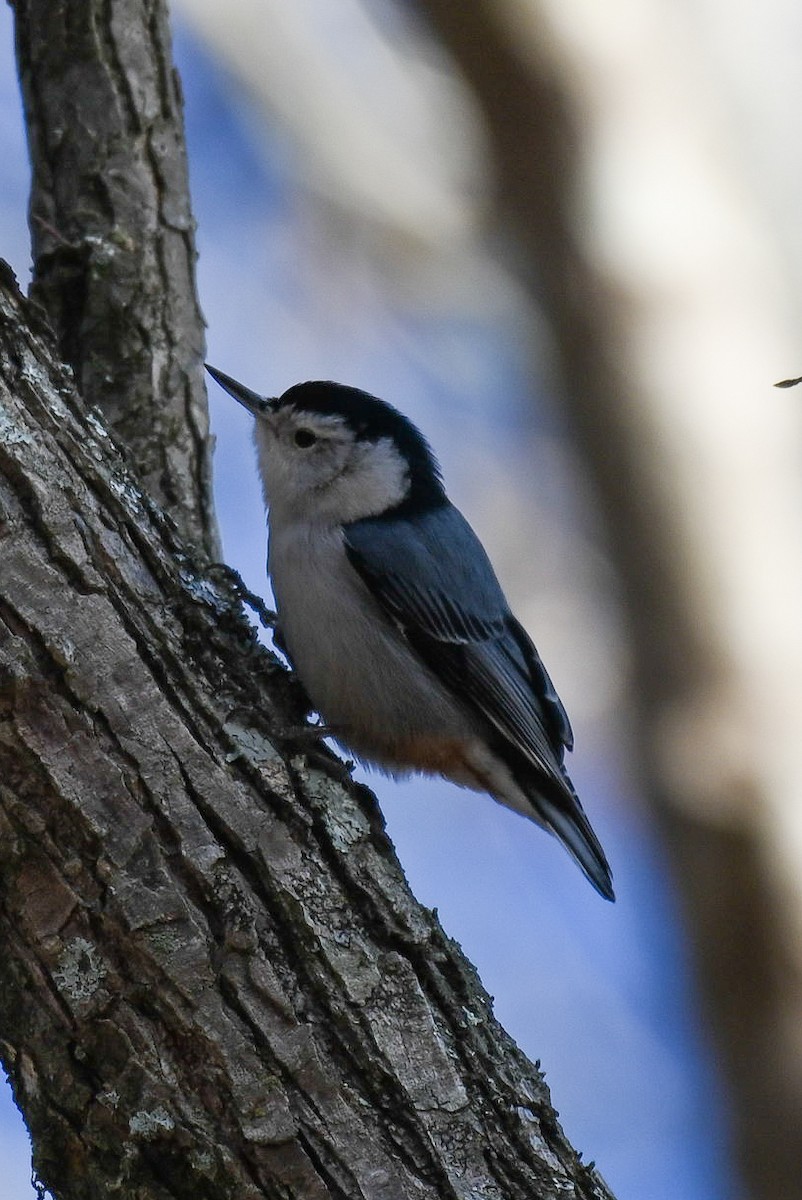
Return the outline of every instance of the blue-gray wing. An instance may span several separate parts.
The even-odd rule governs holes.
[[[604,852],[584,812],[563,764],[564,749],[573,747],[569,720],[532,642],[512,614],[482,546],[461,514],[449,503],[414,516],[370,518],[345,526],[345,547],[351,563],[385,611],[433,673],[465,704],[483,717],[499,738],[501,753],[533,806],[533,815],[559,837],[598,892],[607,899],[614,899],[611,874]]]
[[[480,712],[528,761],[549,777],[562,777],[563,747],[572,748],[572,734],[568,717],[531,640],[513,616],[482,545],[458,510],[449,503],[410,518],[370,518],[346,526],[345,542],[350,561],[375,596],[427,664],[459,697]]]

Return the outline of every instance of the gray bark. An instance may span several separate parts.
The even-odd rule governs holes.
[[[184,536],[212,558],[220,557],[212,506],[207,407],[203,385],[204,328],[196,293],[194,226],[189,199],[180,84],[173,67],[166,4],[154,0],[15,0],[17,53],[32,166],[30,213],[34,263],[34,294],[47,311],[58,335],[61,357],[72,366],[83,398],[99,407],[126,446],[137,475],[152,497],[173,515]]]
[[[519,1200],[610,1199],[594,1168],[582,1165],[557,1123],[542,1076],[500,1028],[471,965],[410,893],[370,793],[294,754],[275,731],[298,722],[304,712],[287,674],[256,641],[221,586],[200,576],[157,508],[144,497],[97,417],[86,413],[39,319],[5,272],[0,280],[0,890],[0,1051],[32,1134],[37,1174],[63,1200],[253,1197]]]

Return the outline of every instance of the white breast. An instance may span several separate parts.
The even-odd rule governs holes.
[[[462,737],[472,732],[472,721],[460,704],[445,690],[408,647],[405,640],[387,618],[346,558],[341,527],[324,527],[295,524],[270,535],[269,568],[278,608],[280,627],[293,663],[316,709],[355,753],[385,766],[392,766],[392,745],[401,739],[438,732],[447,737]]]

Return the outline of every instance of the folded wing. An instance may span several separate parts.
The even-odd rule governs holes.
[[[567,715],[531,640],[512,614],[483,547],[459,511],[448,503],[411,518],[386,516],[363,520],[345,527],[345,543],[349,559],[369,589],[430,669],[466,704],[482,715],[499,737],[538,817],[564,842],[595,887],[604,895],[612,897],[609,867],[563,766],[564,750],[573,748],[573,736]]]

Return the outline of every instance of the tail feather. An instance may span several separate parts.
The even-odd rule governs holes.
[[[549,779],[550,787],[544,787],[544,776],[528,780],[527,792],[537,812],[537,819],[558,838],[594,888],[603,898],[615,902],[615,896],[612,880],[612,872],[603,849],[587,817],[565,768],[561,766],[561,777]]]
[[[549,828],[563,844],[597,892],[606,899],[614,902],[615,896],[612,881],[612,873],[601,845],[582,809],[570,813],[559,809],[549,801],[542,808],[543,817]]]

